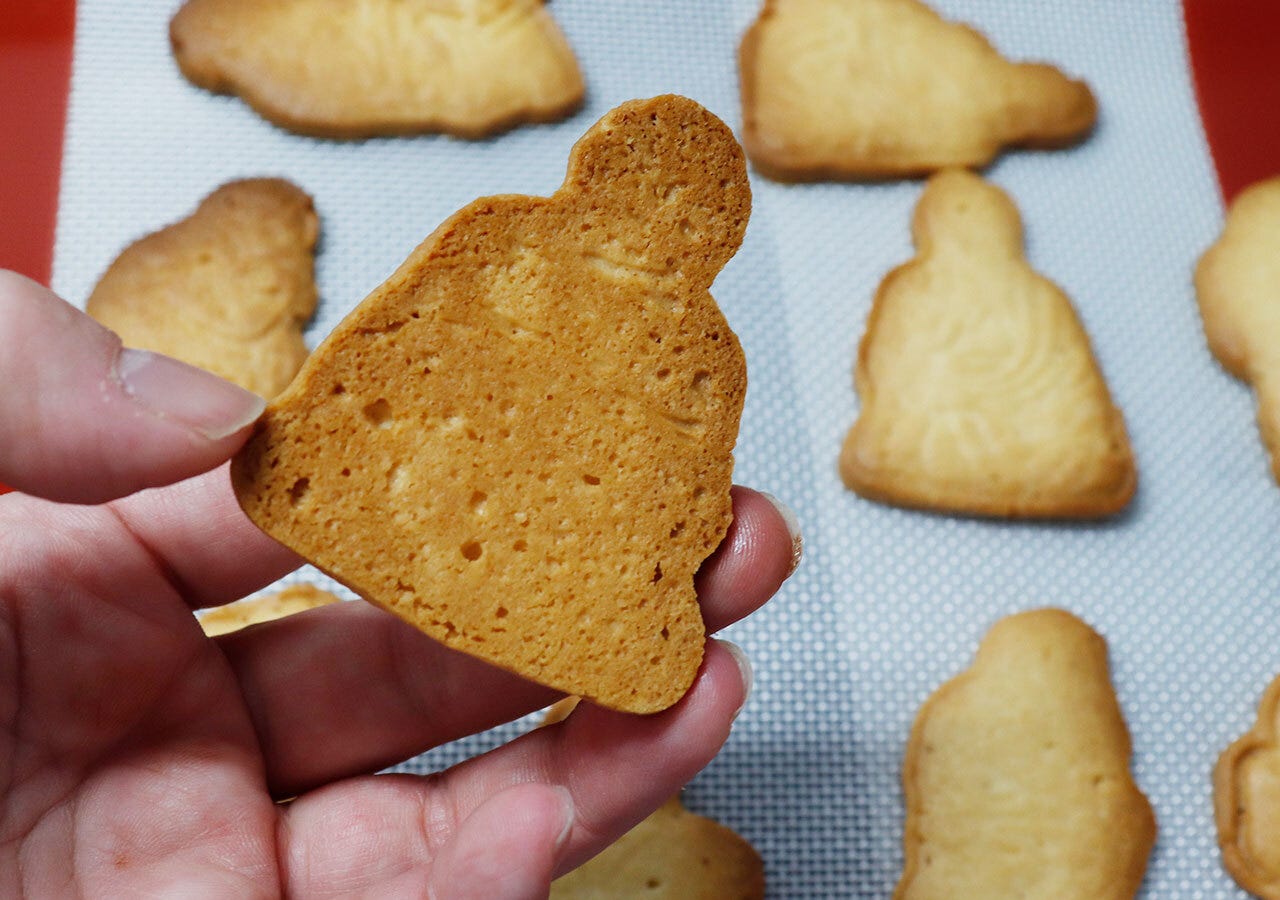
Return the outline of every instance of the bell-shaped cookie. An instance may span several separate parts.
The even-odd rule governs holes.
[[[1010,616],[996,623],[979,646],[973,666],[938,689],[920,709],[909,738],[902,774],[906,809],[904,832],[905,866],[894,900],[951,900],[955,898],[1025,898],[1029,900],[1130,900],[1140,888],[1157,829],[1151,806],[1129,773],[1130,737],[1110,681],[1105,641],[1082,621],[1061,609],[1042,609]]]
[[[477,200],[447,220],[324,341],[291,386],[268,410],[231,471],[240,503],[257,525],[360,594],[450,646],[555,688],[622,710],[650,713],[672,705],[691,685],[703,655],[704,631],[693,574],[724,537],[731,519],[732,456],[745,392],[746,368],[741,347],[707,289],[740,244],[751,206],[742,151],[724,124],[691,100],[670,96],[622,104],[576,143],[563,186],[549,198],[509,195]]]
[[[1064,292],[1031,269],[1022,252],[1021,224],[1016,208],[1002,191],[969,172],[953,169],[929,179],[912,223],[917,256],[885,277],[876,294],[858,356],[854,379],[862,407],[840,454],[840,471],[846,485],[866,497],[897,505],[996,517],[1097,517],[1115,513],[1128,503],[1136,487],[1136,469],[1121,413],[1114,405],[1081,323]]]

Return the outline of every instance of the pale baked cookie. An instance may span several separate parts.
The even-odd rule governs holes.
[[[624,104],[604,117],[574,147],[563,186],[550,198],[509,195],[478,200],[448,219],[316,349],[291,387],[271,405],[231,470],[240,503],[258,526],[360,594],[450,646],[555,688],[628,712],[653,712],[674,704],[689,688],[703,655],[704,631],[692,575],[722,540],[730,522],[732,457],[746,385],[745,356],[707,288],[740,244],[751,209],[743,153],[724,124],[691,100],[668,96]]]
[[[1195,273],[1195,284],[1206,337],[1211,351],[1228,371],[1251,384],[1256,392],[1258,420],[1274,478],[1280,481],[1280,176],[1257,183],[1239,194],[1231,206],[1221,238],[1203,254]]]
[[[254,179],[224,184],[205,199],[190,217],[132,243],[109,267],[86,302],[87,313],[118,334],[127,346],[162,353],[207,370],[268,398],[285,388],[308,354],[301,331],[317,305],[313,255],[319,226],[310,196],[289,182],[278,179]]]
[[[1111,514],[1126,506],[1136,487],[1136,468],[1121,414],[1113,404],[1083,328],[1064,292],[1032,270],[1023,256],[1021,226],[1016,208],[1002,191],[969,172],[953,169],[930,178],[911,223],[917,256],[885,277],[877,292],[858,354],[855,380],[862,408],[839,457],[844,484],[865,496],[891,504],[980,515],[1014,517],[1093,517]]]
[[[676,795],[608,848],[577,869],[554,881],[550,890],[551,900],[751,900],[761,900],[765,895],[764,863],[751,845],[731,829],[687,810]]]
[[[475,139],[525,122],[553,121],[572,113],[582,102],[584,87],[575,56],[541,0],[188,0],[171,21],[170,34],[174,56],[183,74],[194,84],[213,91],[238,95],[267,120],[295,132],[326,137],[349,138],[437,131]]]
[[[919,0],[766,0],[758,18],[745,35],[739,53],[745,148],[754,165],[764,174],[781,180],[854,179],[914,176],[951,166],[984,167],[1006,146],[1055,147],[1078,140],[1090,131],[1096,118],[1096,103],[1088,86],[1047,65],[1009,62],[980,33],[965,25],[944,20]]]
[[[341,598],[305,582],[286,586],[279,592],[239,601],[199,613],[198,618],[205,633],[211,637],[238,630],[253,624],[269,621],[321,606],[339,602]]]
[[[656,900],[762,900],[765,894],[764,862],[751,844],[727,827],[685,809],[678,794],[600,854],[552,883],[551,900],[606,900],[631,898]],[[550,725],[565,720],[580,703],[577,697],[565,697],[547,710],[542,725]]]
[[[1277,720],[1280,715],[1280,678],[1276,678],[1264,692],[1254,725],[1221,755],[1214,772],[1214,800],[1218,839],[1224,866],[1241,887],[1263,900],[1280,900],[1280,747],[1277,743]]]
[[[942,686],[921,708],[910,735],[902,773],[906,807],[904,872],[894,896],[900,900],[971,898],[1037,900],[1104,900],[1132,898],[1140,887],[1157,828],[1151,807],[1129,774],[1130,738],[1110,682],[1105,641],[1077,617],[1061,610],[1045,609],[1013,615],[996,623],[982,642],[971,668]]]

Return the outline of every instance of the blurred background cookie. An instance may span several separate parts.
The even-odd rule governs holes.
[[[87,301],[86,312],[119,335],[126,346],[162,353],[212,372],[269,399],[287,385],[308,354],[301,331],[317,305],[313,255],[320,224],[309,195],[283,179],[254,179],[227,183],[205,198],[190,217],[141,239],[124,250],[103,275]]]
[[[307,583],[290,584],[278,592],[244,600],[200,612],[198,618],[202,629],[211,637],[235,631],[253,624],[269,621],[321,606],[341,602],[337,596]]]
[[[897,900],[973,898],[1021,898],[1033,900],[1129,900],[1139,891],[1157,829],[1152,809],[1129,773],[1131,741],[1109,677],[1106,641],[1076,616],[1059,609],[1040,609],[998,620],[982,641],[971,668],[940,687],[921,708],[910,734],[902,774],[906,806],[904,871],[894,895]]]
[[[1256,183],[1238,195],[1230,207],[1221,236],[1202,256],[1195,271],[1195,284],[1204,330],[1211,352],[1229,372],[1250,384],[1256,392],[1258,421],[1275,480],[1280,481],[1280,176]]]
[[[585,88],[573,51],[540,0],[188,0],[171,21],[170,38],[178,66],[191,83],[215,92],[237,94],[266,119],[291,131],[325,137],[346,138],[437,131],[475,139],[526,122],[552,121],[571,114],[581,103]]]
[[[768,0],[742,41],[739,55],[745,148],[759,171],[779,180],[852,179],[915,176],[951,166],[983,167],[1008,146],[1053,147],[1077,141],[1093,128],[1097,105],[1088,86],[1045,64],[1008,62],[980,33],[967,25],[946,21],[919,0]]]

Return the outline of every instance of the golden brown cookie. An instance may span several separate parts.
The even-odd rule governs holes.
[[[1239,194],[1231,206],[1221,238],[1203,254],[1195,273],[1195,284],[1206,337],[1211,351],[1228,371],[1251,384],[1256,392],[1258,420],[1274,478],[1280,482],[1280,176],[1257,183]]]
[[[1106,642],[1083,622],[1063,610],[1045,609],[1010,616],[996,623],[981,644],[971,668],[942,686],[922,707],[911,732],[903,767],[906,819],[904,835],[905,869],[894,896],[900,900],[935,898],[1021,898],[1025,900],[1107,900],[1133,897],[1140,887],[1157,831],[1153,811],[1129,774],[1130,738],[1109,679]]]
[[[1075,141],[1090,131],[1096,118],[1096,103],[1086,83],[1069,79],[1053,66],[1011,62],[1003,58],[980,33],[965,25],[946,21],[918,0],[768,0],[742,41],[739,54],[745,147],[754,165],[766,175],[782,180],[859,179],[914,176],[953,166],[984,167],[1006,146],[1055,147]]]
[[[1127,505],[1136,486],[1136,469],[1121,413],[1113,404],[1085,332],[1065,293],[1031,269],[1023,255],[1021,225],[1017,210],[1004,192],[968,171],[950,169],[929,179],[911,225],[918,256],[889,274],[878,289],[858,355],[854,378],[862,409],[843,446],[839,469],[846,485],[866,497],[897,505],[980,515],[1014,517],[1094,517],[1112,514]]]
[[[475,139],[524,122],[554,121],[573,112],[581,103],[584,87],[574,54],[541,0],[188,0],[171,21],[170,33],[174,56],[183,74],[195,85],[217,92],[237,94],[267,120],[295,132],[326,137],[346,138],[437,131]]]
[[[732,455],[747,381],[743,352],[707,288],[740,244],[751,206],[742,152],[724,124],[691,100],[668,96],[624,104],[604,117],[574,146],[564,185],[550,198],[509,195],[478,200],[448,219],[316,349],[291,387],[271,405],[231,469],[240,504],[262,529],[368,599],[450,646],[555,688],[628,712],[653,712],[674,704],[688,689],[703,657],[704,631],[692,575],[722,539],[730,522]]]
[[[1222,753],[1214,772],[1214,800],[1218,839],[1224,866],[1241,887],[1264,900],[1280,900],[1280,748],[1277,744],[1277,720],[1280,715],[1280,680],[1278,676],[1263,693],[1254,725]]]
[[[310,196],[281,179],[252,179],[225,184],[203,200],[192,216],[131,244],[108,268],[86,303],[87,313],[118,334],[127,346],[162,353],[217,374],[270,399],[287,385],[307,355],[301,329],[317,305],[313,256],[319,224]]]
[[[764,865],[759,855],[748,842],[728,828],[712,820],[687,811],[677,795],[586,864],[554,881],[550,892],[551,900],[625,900],[629,898],[652,900],[761,900],[765,895]]]
[[[198,616],[202,628],[210,637],[238,630],[247,626],[280,618],[309,609],[341,601],[331,593],[306,583],[287,585],[277,593],[244,600],[201,612]]]

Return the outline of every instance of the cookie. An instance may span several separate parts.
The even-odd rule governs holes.
[[[238,630],[247,626],[280,618],[309,609],[338,602],[341,598],[307,583],[299,583],[286,586],[277,593],[244,600],[201,612],[198,617],[202,628],[210,637]]]
[[[289,389],[271,404],[231,469],[240,504],[258,526],[355,591],[447,645],[556,689],[626,712],[653,712],[669,707],[689,688],[703,656],[704,630],[692,576],[723,538],[730,522],[732,458],[747,380],[744,353],[707,288],[740,244],[751,207],[742,151],[724,124],[690,99],[666,96],[623,104],[590,129],[572,150],[565,184],[550,198],[510,195],[477,200],[447,220],[317,348]]]
[[[1083,328],[1064,292],[1032,270],[1023,256],[1019,212],[1002,191],[966,170],[949,170],[929,179],[911,224],[918,256],[889,274],[879,286],[859,350],[854,379],[862,407],[840,454],[840,473],[846,485],[866,497],[891,504],[975,515],[1010,517],[1099,517],[1119,511],[1128,503],[1136,487],[1136,467],[1120,411],[1114,405]]]
[[[1264,900],[1280,899],[1280,749],[1277,745],[1277,719],[1280,714],[1280,678],[1276,678],[1264,692],[1254,725],[1221,755],[1213,775],[1215,816],[1223,864],[1241,887]]]
[[[1110,682],[1105,641],[1078,618],[1062,610],[1043,609],[1010,616],[996,623],[982,642],[971,668],[942,686],[921,708],[911,732],[903,767],[906,819],[904,835],[905,869],[894,895],[899,900],[934,898],[1023,898],[1027,900],[1104,900],[1133,897],[1141,885],[1157,828],[1151,807],[1129,774],[1130,738]]]
[[[1280,176],[1255,184],[1238,195],[1230,208],[1222,235],[1202,256],[1195,271],[1195,283],[1204,329],[1210,350],[1228,371],[1252,385],[1256,393],[1258,420],[1274,478],[1280,482],[1280,350],[1280,232]]]
[[[767,0],[742,41],[739,53],[745,148],[759,171],[779,180],[870,179],[923,175],[947,167],[983,167],[1009,146],[1051,148],[1075,142],[1093,129],[1097,106],[1089,87],[1048,65],[1009,62],[980,33],[965,25],[944,20],[919,0]]]
[[[540,0],[188,0],[171,21],[170,36],[175,60],[189,82],[211,91],[238,95],[267,120],[294,132],[322,137],[351,138],[438,131],[475,139],[522,123],[553,121],[568,115],[580,106],[585,89],[573,51]]]
[[[551,900],[624,900],[630,898],[653,900],[759,900],[765,896],[764,864],[755,849],[734,831],[714,821],[687,811],[677,795],[587,863],[553,882],[550,894]]]
[[[313,255],[320,225],[310,197],[291,183],[278,179],[252,179],[225,184],[202,201],[192,216],[133,243],[112,263],[87,300],[87,313],[118,334],[127,346],[163,353],[217,374],[270,399],[287,385],[308,354],[301,331],[317,304]]]

